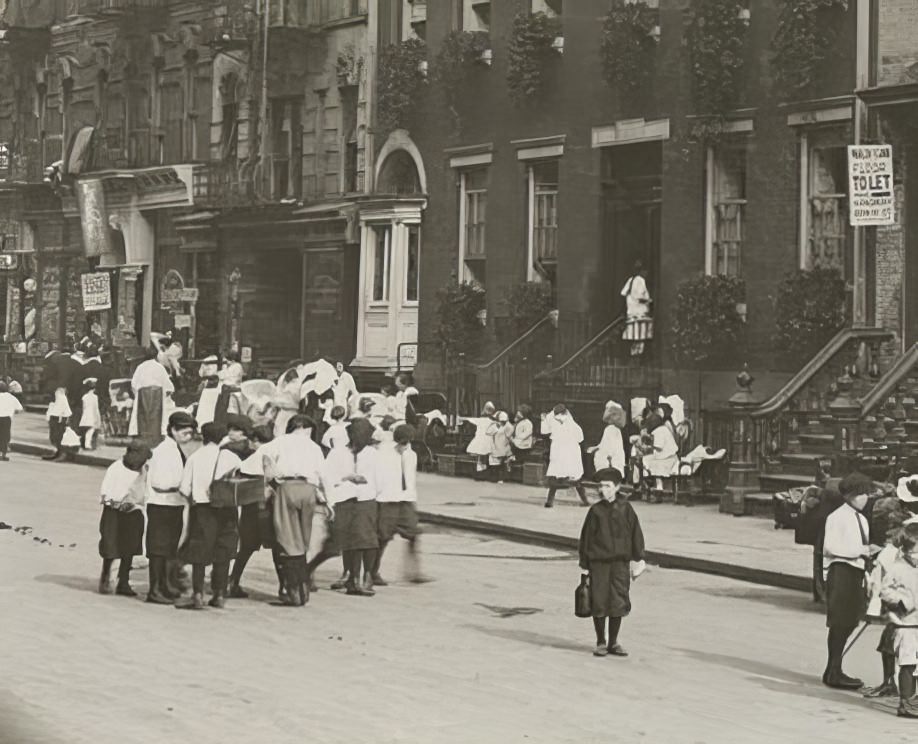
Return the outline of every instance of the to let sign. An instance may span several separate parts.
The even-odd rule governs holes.
[[[110,275],[106,272],[100,272],[81,275],[82,298],[84,310],[88,312],[104,310],[112,308],[111,297]]]
[[[893,173],[892,147],[888,145],[854,145],[848,147],[848,162],[850,197],[850,223],[853,227],[895,225],[895,207]]]

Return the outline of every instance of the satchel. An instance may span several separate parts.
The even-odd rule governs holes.
[[[228,480],[215,479],[216,472],[219,462],[219,457],[222,453],[222,449],[216,458],[212,476],[212,480],[208,490],[209,500],[212,507],[217,508],[236,508],[236,484]]]
[[[592,617],[592,607],[590,585],[590,579],[588,574],[582,574],[580,582],[575,591],[575,616],[583,618]]]

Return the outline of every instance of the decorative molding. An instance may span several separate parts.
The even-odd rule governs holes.
[[[512,140],[511,144],[517,149],[517,160],[522,161],[563,157],[566,135],[556,135],[548,137]]]
[[[452,169],[459,169],[485,165],[490,165],[493,161],[493,152],[485,152],[485,153],[462,155],[458,155],[450,158],[449,164]]]
[[[670,139],[670,122],[669,118],[648,121],[641,119],[622,120],[610,125],[592,128],[592,147],[594,148],[653,141],[662,141]]]
[[[788,115],[787,124],[792,127],[799,126],[814,125],[838,122],[846,122],[853,119],[853,106],[850,104],[829,108],[794,112]]]

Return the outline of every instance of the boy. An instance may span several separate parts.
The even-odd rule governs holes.
[[[894,646],[899,667],[899,691],[900,701],[897,713],[899,717],[918,719],[918,707],[911,699],[916,692],[915,673],[918,663],[918,524],[908,524],[902,528],[899,540],[901,548],[898,555],[882,582],[880,596],[889,609],[889,620],[896,626]]]
[[[839,492],[845,502],[829,515],[826,521],[823,545],[824,564],[827,568],[826,594],[828,662],[822,678],[824,684],[832,688],[854,690],[862,687],[862,680],[845,675],[841,667],[847,641],[866,613],[866,598],[863,586],[866,564],[872,552],[869,541],[869,523],[862,513],[874,488],[872,479],[856,471],[846,476],[839,484]]]
[[[0,382],[0,461],[8,461],[8,451],[11,438],[12,423],[12,419],[15,414],[24,411],[20,402],[14,395],[10,393],[8,385],[4,382]]]
[[[631,612],[630,581],[637,578],[646,568],[644,561],[644,538],[638,517],[630,503],[617,493],[623,477],[621,472],[613,467],[598,471],[595,475],[601,486],[601,499],[590,507],[582,528],[579,545],[580,567],[589,573],[592,613],[596,638],[595,657],[611,655],[625,658],[628,654],[618,642],[622,619]],[[606,635],[606,618],[608,618],[608,635]]]
[[[123,458],[111,464],[107,470],[101,486],[100,502],[103,506],[100,522],[99,552],[103,562],[98,591],[102,594],[110,594],[110,571],[115,560],[120,560],[117,586],[114,594],[131,597],[137,596],[129,584],[129,576],[134,555],[141,554],[144,529],[144,517],[143,510],[145,481],[143,471],[152,454],[148,448],[140,443],[135,442],[129,445]]]
[[[149,589],[146,602],[158,604],[171,604],[179,596],[169,588],[167,564],[177,559],[179,541],[182,533],[185,501],[180,492],[186,458],[185,450],[189,447],[197,427],[195,419],[189,413],[178,411],[169,416],[166,439],[153,449],[147,477],[146,496],[148,523],[146,534],[146,552],[149,563]]]
[[[216,507],[210,504],[210,490],[213,482],[229,474],[241,465],[238,456],[227,450],[222,450],[219,445],[226,433],[223,428],[212,422],[201,427],[203,446],[187,459],[179,491],[186,501],[183,517],[183,528],[179,543],[185,561],[192,564],[192,596],[189,602],[177,604],[177,608],[200,610],[204,608],[203,596],[206,565],[213,565],[211,580],[213,595],[208,605],[218,609],[224,607],[229,573],[229,563],[236,556],[238,539],[236,506]]]

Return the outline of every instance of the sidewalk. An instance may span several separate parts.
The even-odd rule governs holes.
[[[718,513],[716,505],[680,506],[634,502],[645,533],[649,562],[664,567],[703,572],[795,590],[810,591],[812,548],[794,544],[792,531],[774,530],[771,520],[750,517],[740,518]],[[466,479],[421,473],[418,478],[422,521],[441,526],[464,529],[518,541],[575,550],[585,510],[580,508],[574,492],[559,493],[554,510],[543,508],[545,494],[542,489],[516,484],[479,483]],[[40,455],[49,451],[46,422],[40,415],[28,413],[15,417],[13,433],[13,449],[22,453]],[[93,452],[82,452],[77,461],[88,465],[105,466],[123,454],[123,448],[103,446]]]

